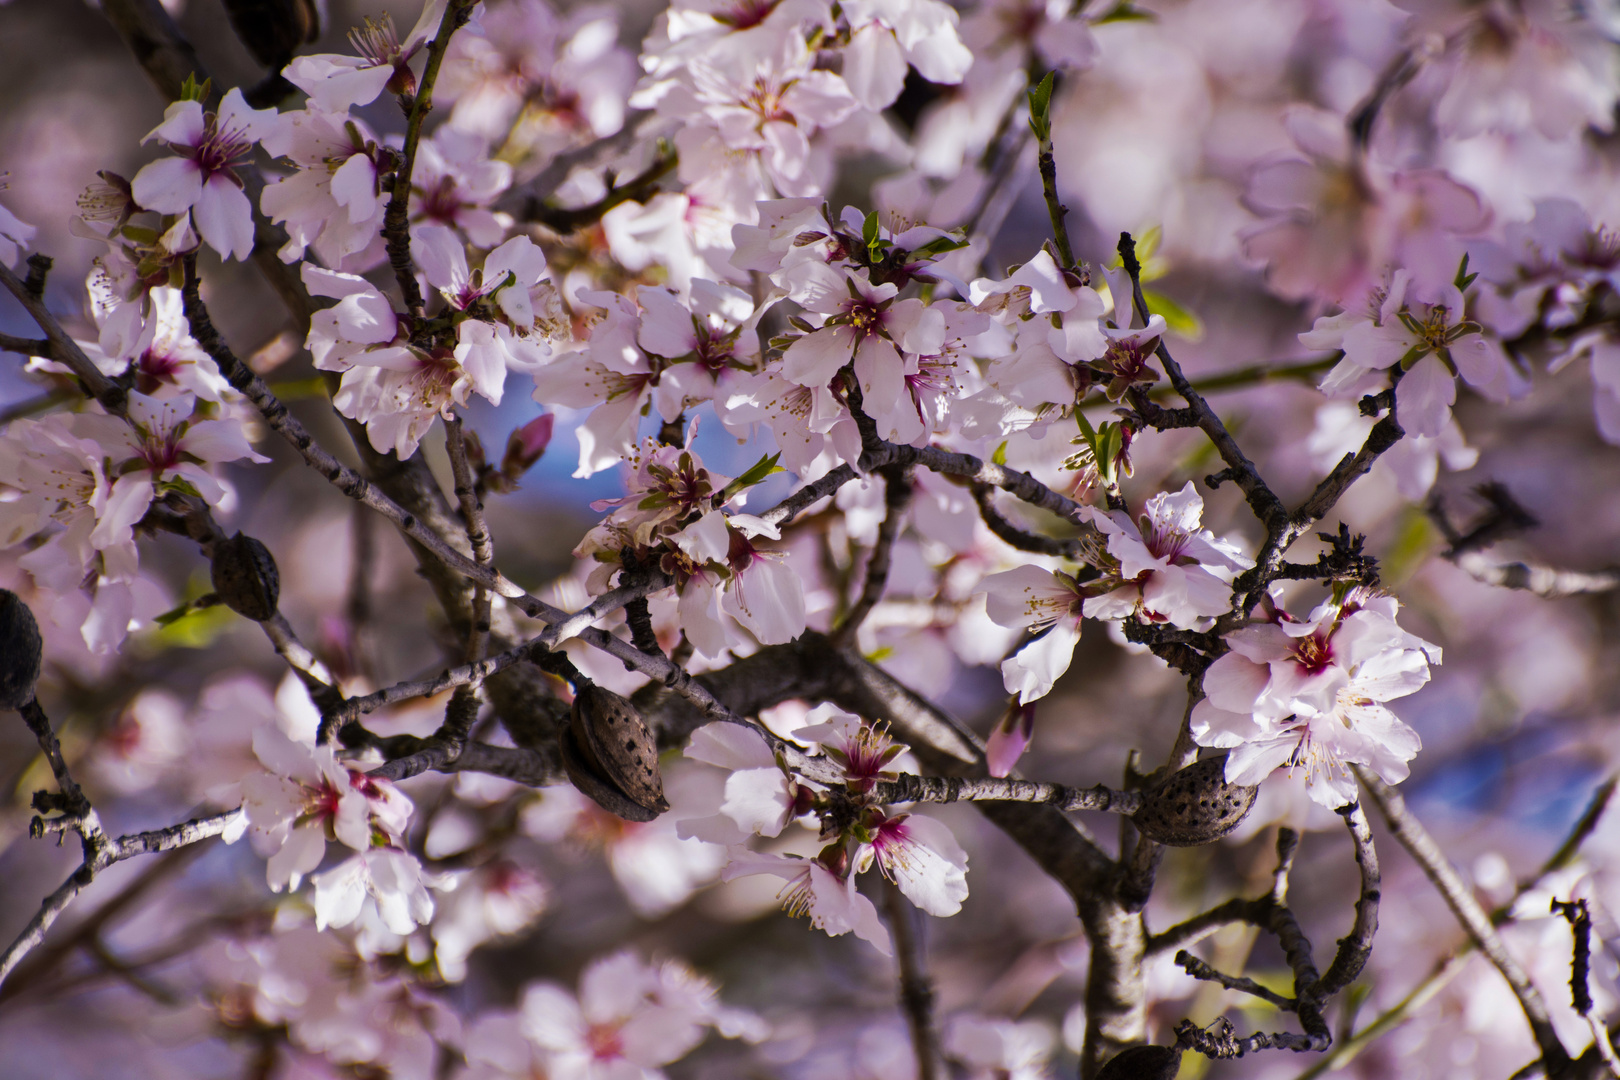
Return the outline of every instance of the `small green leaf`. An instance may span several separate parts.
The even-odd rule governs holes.
[[[1203,336],[1204,328],[1200,318],[1173,300],[1161,293],[1144,289],[1144,296],[1150,311],[1163,316],[1169,329],[1181,337],[1193,341],[1199,340]]]
[[[211,79],[204,79],[202,83],[198,85],[195,72],[188,74],[181,88],[180,100],[203,102],[209,97],[211,90]]]
[[[1126,0],[1103,14],[1092,20],[1093,26],[1111,22],[1138,21],[1157,21],[1157,15],[1152,12],[1138,8]]]
[[[869,252],[875,255],[879,244],[879,224],[877,211],[868,212],[863,224],[863,240]]]
[[[1478,272],[1468,274],[1469,256],[1465,251],[1453,282],[1460,291],[1467,289],[1479,275]]]
[[[1008,442],[1003,440],[996,448],[992,455],[991,460],[993,464],[1000,466],[1005,466],[1007,459],[1007,452]]]

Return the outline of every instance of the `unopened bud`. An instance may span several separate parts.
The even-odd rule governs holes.
[[[211,569],[212,584],[220,599],[233,610],[253,620],[262,622],[276,615],[279,599],[279,573],[274,560],[267,548],[258,540],[238,532],[232,537],[215,545]]]
[[[510,480],[515,482],[542,457],[553,435],[555,422],[555,413],[546,413],[514,430],[509,437],[501,465],[501,472]]]
[[[989,773],[993,777],[1007,777],[1018,760],[1027,749],[1032,739],[1036,705],[1032,704],[1020,705],[1016,697],[1011,700],[1007,709],[992,731],[988,741],[986,753]]]
[[[35,685],[41,673],[42,638],[36,621],[30,610],[17,595],[8,590],[0,589],[0,708],[19,710],[34,698]]]

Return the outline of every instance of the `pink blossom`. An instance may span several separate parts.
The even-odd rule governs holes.
[[[133,199],[143,207],[165,214],[191,214],[204,240],[225,258],[247,259],[254,247],[252,208],[233,169],[248,157],[253,144],[268,134],[276,120],[275,110],[255,110],[246,105],[238,88],[227,92],[217,113],[205,113],[201,104],[193,100],[177,101],[167,108],[164,121],[141,141],[162,140],[180,156],[161,159],[142,168],[132,180]]]

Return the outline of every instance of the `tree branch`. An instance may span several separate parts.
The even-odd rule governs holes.
[[[1489,958],[1517,996],[1549,1073],[1555,1075],[1569,1065],[1569,1055],[1553,1027],[1544,1000],[1516,960],[1511,956],[1491,921],[1429,833],[1407,807],[1401,795],[1364,766],[1351,766],[1368,794],[1378,806],[1391,831],[1422,868],[1476,946]]]
[[[889,467],[884,470],[886,511],[868,559],[862,591],[857,601],[833,630],[829,639],[839,648],[853,641],[860,626],[882,598],[890,570],[893,546],[903,527],[905,515],[913,494],[913,486],[906,468]]]

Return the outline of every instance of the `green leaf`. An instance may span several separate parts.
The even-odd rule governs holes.
[[[1150,311],[1163,316],[1169,329],[1181,337],[1194,341],[1201,339],[1204,332],[1203,324],[1197,316],[1173,300],[1161,293],[1144,289],[1144,296]]]
[[[1136,7],[1126,0],[1103,14],[1092,20],[1094,26],[1111,22],[1138,21],[1145,21],[1150,22],[1157,21],[1157,14]]]
[[[205,102],[211,93],[211,79],[204,79],[201,84],[197,84],[195,71],[187,75],[186,79],[182,85],[180,99],[182,101],[190,101]]]
[[[930,257],[967,247],[969,243],[967,239],[947,236],[936,238],[921,246],[912,250],[913,255],[925,257]]]
[[[1465,251],[1453,282],[1460,291],[1467,289],[1479,275],[1478,272],[1468,274],[1469,256]]]
[[[1056,71],[1049,71],[1042,80],[1028,91],[1031,129],[1036,136],[1043,143],[1050,140],[1050,105],[1055,83]]]
[[[879,237],[879,224],[877,211],[868,212],[863,224],[863,240],[870,254],[875,257],[879,252],[881,245]]]
[[[721,492],[719,498],[720,505],[727,502],[739,492],[748,487],[758,484],[772,475],[787,471],[778,464],[781,454],[780,452],[762,458],[741,475],[731,481]]]
[[[150,634],[150,639],[159,649],[178,648],[206,648],[233,624],[237,616],[226,606],[221,604],[203,608],[192,608],[170,620],[167,624],[156,627]]]
[[[996,448],[992,455],[991,460],[993,464],[1000,466],[1006,466],[1008,442],[1004,439]]]

